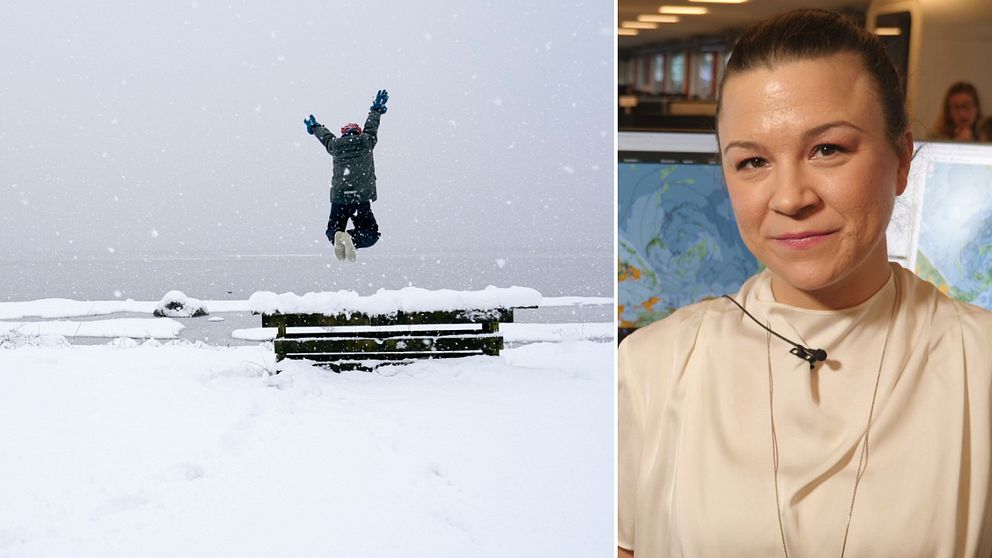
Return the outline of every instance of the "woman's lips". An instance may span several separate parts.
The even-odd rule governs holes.
[[[815,247],[831,239],[837,231],[805,231],[807,232],[787,233],[773,237],[772,240],[776,243],[787,248],[796,249],[807,249]]]

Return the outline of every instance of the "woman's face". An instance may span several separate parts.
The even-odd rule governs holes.
[[[772,271],[772,289],[778,301],[811,308],[842,308],[863,302],[885,283],[889,275],[885,234],[896,196],[902,193],[906,186],[913,141],[909,131],[900,139],[906,146],[899,155],[888,140],[882,108],[869,75],[863,69],[858,57],[850,53],[788,63],[773,69],[760,68],[730,77],[724,85],[718,128],[723,168],[742,238],[754,255]]]
[[[974,99],[969,92],[960,92],[949,96],[948,101],[949,113],[952,121],[956,129],[967,128],[971,128],[974,124],[977,118],[977,107]]]

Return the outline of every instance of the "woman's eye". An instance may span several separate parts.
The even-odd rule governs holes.
[[[740,171],[749,168],[755,169],[760,168],[766,165],[767,161],[762,158],[758,157],[753,157],[740,161],[736,166],[736,170]]]
[[[824,144],[817,146],[814,150],[814,156],[827,157],[834,155],[843,151],[843,150],[840,146],[833,144]]]

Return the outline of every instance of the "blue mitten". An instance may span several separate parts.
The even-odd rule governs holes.
[[[379,90],[375,98],[374,102],[370,108],[370,111],[378,112],[383,115],[387,110],[385,105],[388,100],[388,94],[386,90]]]
[[[308,134],[313,135],[314,133],[314,128],[321,125],[316,121],[315,117],[311,114],[308,119],[305,119],[304,122],[306,126]]]

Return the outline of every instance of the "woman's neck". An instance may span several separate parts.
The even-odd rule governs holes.
[[[776,302],[810,310],[838,310],[856,306],[868,300],[883,288],[888,281],[892,273],[889,261],[885,259],[878,262],[866,263],[869,267],[856,274],[850,274],[839,281],[816,290],[808,291],[799,289],[789,284],[773,272],[771,274],[771,290]]]

